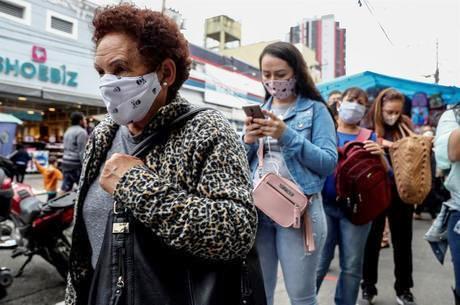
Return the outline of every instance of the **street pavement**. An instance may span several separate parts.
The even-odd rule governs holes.
[[[451,288],[453,281],[453,269],[450,260],[450,256],[446,257],[444,266],[440,265],[435,259],[427,242],[423,241],[423,236],[431,224],[431,220],[414,221],[413,258],[414,271],[413,275],[415,284],[413,291],[419,305],[449,305],[454,304]],[[59,275],[52,266],[39,257],[34,257],[33,261],[25,270],[23,275],[15,279],[13,284],[8,290],[8,296],[0,302],[5,305],[53,305],[63,300],[65,285]],[[379,273],[378,294],[375,304],[380,305],[395,305],[396,301],[393,286],[393,252],[391,247],[381,251]],[[324,305],[334,304],[334,292],[339,269],[337,258],[333,262],[329,273],[321,288],[319,295],[319,304]],[[0,266],[6,266],[16,271],[25,259],[20,257],[13,260],[10,256],[10,251],[0,251]],[[278,285],[276,290],[275,305],[290,305],[280,270]],[[33,175],[26,178],[26,182],[30,183],[38,193],[43,190],[40,176]],[[429,218],[428,214],[423,217]]]

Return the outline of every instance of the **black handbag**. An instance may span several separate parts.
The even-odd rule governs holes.
[[[187,255],[164,244],[151,230],[135,219],[127,209],[118,211],[114,202],[114,209],[110,212],[101,251],[93,277],[88,298],[88,305],[249,305],[266,305],[266,300],[261,270],[255,246],[244,260],[224,261],[216,261],[201,259]],[[152,146],[166,139],[163,133],[158,132],[142,141],[132,155],[140,157],[145,156]],[[195,115],[206,108],[196,108],[178,118],[170,125],[169,129],[178,127]]]

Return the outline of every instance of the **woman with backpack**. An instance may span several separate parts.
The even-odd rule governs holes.
[[[378,217],[373,221],[366,245],[364,258],[363,271],[363,280],[361,285],[363,301],[367,304],[373,304],[374,299],[378,293],[376,286],[378,278],[378,268],[379,254],[381,247],[382,234],[385,224],[385,217],[388,217],[394,254],[395,274],[396,280],[394,286],[396,293],[398,305],[412,305],[416,304],[410,289],[413,287],[412,268],[412,235],[413,205],[406,204],[401,199],[396,188],[396,185],[392,177],[392,197],[390,206],[387,211]],[[405,96],[393,88],[389,88],[384,90],[378,95],[368,113],[368,119],[371,124],[370,126],[381,140],[386,153],[392,145],[392,144],[403,137],[400,130],[403,124],[412,130],[412,124],[410,118],[402,114],[405,101]]]
[[[359,285],[361,280],[364,249],[371,225],[370,222],[360,225],[353,224],[344,210],[343,203],[337,201],[336,180],[336,174],[327,177],[322,194],[328,227],[328,233],[317,273],[317,286],[319,291],[322,282],[328,271],[331,262],[334,257],[335,247],[339,247],[341,269],[337,284],[335,296],[335,305],[355,305],[358,297]],[[342,94],[341,99],[337,104],[338,120],[337,136],[338,140],[338,148],[342,147],[348,142],[359,141],[364,143],[364,149],[371,154],[381,156],[384,169],[387,169],[383,150],[377,142],[376,134],[360,127],[359,124],[365,113],[368,100],[367,94],[362,90],[354,87],[348,89]]]
[[[260,210],[256,244],[262,269],[268,305],[273,305],[277,276],[278,261],[281,263],[288,295],[292,305],[317,305],[315,274],[326,235],[327,227],[320,193],[326,178],[334,170],[337,160],[336,139],[332,115],[315,86],[303,57],[296,47],[288,43],[278,42],[266,46],[259,58],[263,84],[266,90],[266,101],[263,106],[265,119],[246,118],[244,140],[255,186],[265,174],[275,172],[284,179],[294,182],[303,193],[310,198],[307,212],[310,217],[316,250],[308,251],[304,248],[304,230],[294,227],[283,227]],[[258,151],[262,153],[263,166],[258,168]],[[263,145],[259,151],[259,139],[263,139]]]

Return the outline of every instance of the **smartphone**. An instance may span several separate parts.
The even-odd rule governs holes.
[[[260,105],[246,105],[248,106],[243,106],[242,108],[246,115],[246,116],[259,119],[265,119],[265,116]]]

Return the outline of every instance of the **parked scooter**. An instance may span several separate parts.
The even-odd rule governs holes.
[[[8,198],[12,199],[14,193],[11,186],[11,178],[7,176],[5,172],[0,167],[0,198]],[[10,286],[13,281],[13,277],[11,272],[9,268],[4,267],[0,267],[0,299],[4,298],[7,294],[6,288]],[[2,215],[8,213],[9,207],[0,204],[0,215]],[[0,225],[0,236],[3,235],[3,231]],[[3,240],[0,239],[0,243],[3,243]],[[0,220],[2,217],[0,216]]]
[[[0,167],[0,249],[13,249],[12,254],[12,259],[22,255],[28,258],[18,271],[16,276],[20,276],[23,272],[25,267],[30,263],[34,255],[39,255],[55,267],[61,276],[65,279],[67,274],[70,251],[70,242],[63,232],[71,226],[73,219],[75,192],[66,193],[48,202],[42,202],[33,194],[32,189],[29,185],[20,183],[12,183],[10,178],[5,175],[4,171]]]

